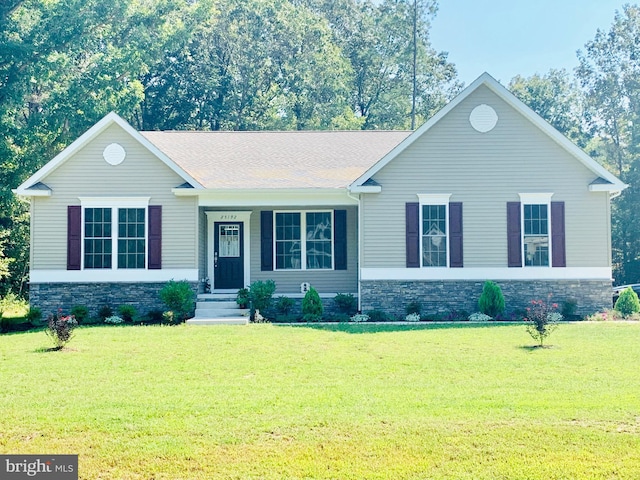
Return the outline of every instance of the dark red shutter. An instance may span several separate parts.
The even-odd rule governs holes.
[[[507,223],[508,257],[508,267],[522,267],[521,224],[521,206],[520,202],[507,202]]]
[[[566,267],[565,227],[565,207],[564,202],[551,202],[551,227],[552,267]]]
[[[82,224],[82,213],[81,206],[68,206],[67,233],[67,270],[81,270],[81,260]]]
[[[261,211],[261,271],[273,271],[273,211]]]
[[[415,202],[408,202],[406,205],[406,268],[416,268],[420,267],[419,242],[420,229],[419,220],[419,203]]]
[[[162,269],[162,206],[157,206],[148,206],[148,213],[149,221],[148,228],[148,269]]]
[[[450,253],[449,266],[453,268],[463,268],[463,233],[462,210],[462,202],[451,202],[449,205],[449,237]]]
[[[347,214],[346,210],[335,210],[334,213],[334,266],[335,270],[347,270]]]

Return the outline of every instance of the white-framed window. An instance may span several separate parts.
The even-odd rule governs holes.
[[[424,267],[449,267],[449,199],[452,194],[418,194],[420,206],[420,239],[421,265]]]
[[[83,269],[147,269],[148,228],[148,206],[149,198],[80,198],[82,207],[82,249]]]
[[[333,261],[334,257],[333,226],[333,211],[329,210],[312,211],[274,211],[274,232],[275,270],[329,270],[334,268]]]
[[[524,267],[550,267],[550,261],[551,244],[550,227],[550,206],[552,193],[528,193],[520,195],[521,200],[522,236]]]

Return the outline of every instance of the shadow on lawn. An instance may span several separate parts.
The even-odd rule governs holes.
[[[327,323],[317,324],[311,323],[289,324],[280,324],[274,323],[273,325],[281,327],[302,328],[306,328],[336,332],[342,332],[354,334],[368,334],[386,332],[398,332],[418,330],[460,329],[496,328],[508,326],[520,325],[520,322],[484,322],[480,323],[476,322],[422,322],[417,324],[397,323]]]

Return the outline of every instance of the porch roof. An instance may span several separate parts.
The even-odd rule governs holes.
[[[211,132],[191,131],[141,131],[142,135],[163,153],[208,189],[242,189],[345,188],[375,164],[408,136],[411,131],[260,131],[256,132],[222,131]]]

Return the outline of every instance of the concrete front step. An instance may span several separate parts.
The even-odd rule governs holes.
[[[209,318],[226,317],[235,317],[248,316],[249,311],[244,309],[221,309],[213,307],[211,308],[202,308],[196,309],[195,313],[195,317],[205,317]]]
[[[195,317],[186,321],[187,324],[192,325],[245,325],[249,323],[249,317],[239,317],[234,317],[210,318],[203,318]]]
[[[229,309],[238,310],[239,308],[237,302],[233,301],[221,301],[215,300],[217,301],[196,301],[196,308],[210,308],[225,309]]]

